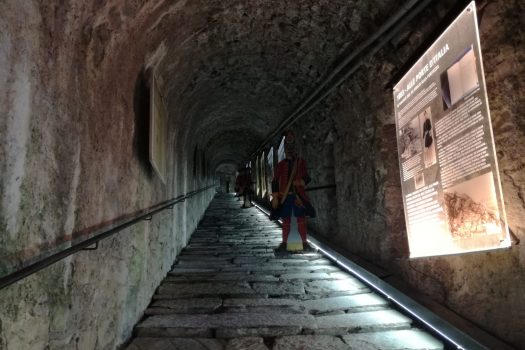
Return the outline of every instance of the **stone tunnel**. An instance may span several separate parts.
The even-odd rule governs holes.
[[[525,349],[525,247],[519,243],[525,236],[525,4],[518,0],[479,0],[475,2],[487,97],[506,219],[512,243],[504,249],[415,258],[410,256],[398,153],[393,87],[469,2],[465,1],[371,0],[220,1],[216,0],[0,0],[0,278],[9,277],[135,218],[143,218],[0,288],[0,350],[81,349],[332,349],[399,349],[409,347],[352,346],[343,335],[329,341],[312,329],[279,334],[283,336],[307,337],[302,340],[255,333],[232,345],[228,331],[174,336],[185,341],[144,345],[133,343],[167,278],[177,281],[174,272],[204,241],[213,226],[229,237],[231,228],[218,213],[248,220],[261,227],[261,237],[271,237],[253,262],[259,262],[279,244],[280,229],[263,215],[270,202],[271,176],[262,164],[277,160],[284,130],[292,129],[296,136],[296,146],[311,178],[309,195],[318,215],[307,222],[310,237],[407,295],[489,349]],[[242,209],[233,194],[236,172],[247,165],[252,168],[253,202],[258,208]],[[164,123],[152,125],[153,86],[162,100]],[[220,249],[200,250],[200,260],[219,264]],[[306,256],[305,265],[323,264],[327,258],[318,251]],[[206,320],[222,325],[221,312],[228,309],[225,300]],[[146,217],[139,216],[165,203],[170,207]],[[268,305],[258,304],[259,315],[274,309]],[[285,284],[282,273],[267,278]],[[154,155],[151,150],[156,141],[164,143]],[[239,312],[232,322],[237,325],[244,316]],[[346,308],[321,317],[350,312]],[[174,298],[172,309],[184,306]],[[186,343],[191,337],[208,340]]]

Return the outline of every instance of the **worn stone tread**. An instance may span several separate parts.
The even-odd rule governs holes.
[[[311,300],[307,300],[303,302],[304,307],[311,313],[322,313],[331,312],[339,310],[347,310],[352,312],[368,310],[372,308],[383,307],[388,306],[388,301],[373,293],[362,293],[364,294],[359,294],[347,296],[333,297]]]
[[[231,263],[233,259],[225,257],[215,256],[206,255],[202,254],[203,255],[181,255],[176,259],[180,262],[196,262],[194,261],[202,262],[206,262],[211,264],[212,265],[215,263]]]
[[[316,328],[316,321],[314,317],[310,315],[291,315],[251,313],[238,314],[219,313],[221,314],[190,315],[186,314],[176,315],[167,315],[151,316],[137,325],[137,329],[156,329],[183,328],[198,328],[204,325],[208,328],[243,328],[266,327],[278,327],[295,326],[312,328]]]
[[[265,345],[263,337],[242,337],[238,338],[230,339],[226,345],[225,350],[271,350]]]
[[[192,275],[198,273],[213,273],[217,271],[216,269],[210,268],[195,268],[179,267],[175,267],[168,273],[171,275],[187,275],[185,274]]]
[[[215,261],[185,260],[179,261],[176,266],[177,267],[188,268],[215,268],[215,269],[219,268],[224,268],[232,266],[236,266],[230,261],[222,259],[224,260],[220,261]]]
[[[194,298],[192,299],[186,299],[154,300],[146,311],[146,315],[160,314],[173,313],[206,313],[204,312],[212,313],[224,304],[221,298]]]
[[[232,299],[226,299],[222,302],[224,307],[237,307],[242,306],[246,307],[253,306],[302,306],[302,302],[296,299],[276,298],[244,298],[246,299],[238,298]]]
[[[299,326],[283,326],[279,327],[267,327],[245,328],[218,328],[215,332],[216,338],[225,338],[248,337],[279,337],[283,336],[296,335],[302,333],[302,328]]]
[[[410,328],[412,321],[407,317],[394,310],[381,310],[377,311],[373,311],[316,317],[316,321],[317,329],[314,330],[316,334],[322,334],[341,335],[349,332],[351,333],[369,331],[367,332],[377,331],[399,329],[405,329]]]
[[[316,294],[322,293],[339,292],[358,292],[369,289],[362,283],[355,278],[350,279],[341,280],[325,281],[314,281],[305,283],[306,292]]]
[[[204,350],[225,350],[225,340],[220,339],[200,338],[162,338],[140,337],[133,340],[133,341],[125,350]]]
[[[212,274],[191,275],[181,276],[168,276],[162,283],[177,283],[198,282],[221,281],[233,281],[256,282],[278,282],[279,278],[272,275],[256,274],[250,274],[244,270],[240,272],[227,272]]]
[[[275,350],[295,350],[299,349],[304,350],[348,350],[349,346],[338,337],[325,335],[299,335],[295,336],[288,336],[277,338],[272,349]]]
[[[260,283],[258,282],[253,284],[253,289],[258,293],[262,293],[267,294],[271,296],[282,295],[305,295],[305,288],[303,282],[290,282],[268,283]]]
[[[235,295],[243,294],[247,294],[247,295],[256,293],[247,282],[224,283],[222,282],[211,283],[207,282],[208,283],[162,283],[158,290],[158,294],[178,296],[185,296],[192,297],[201,296],[218,295],[237,294]]]
[[[221,295],[214,294],[195,296],[198,297],[202,297],[206,298],[219,296],[222,298],[266,298],[270,297],[266,294],[252,293],[254,294],[246,293],[242,293],[238,294],[232,293],[227,294],[219,294]],[[160,300],[183,300],[191,297],[188,295],[164,294],[155,294],[152,298],[153,301]]]
[[[320,272],[314,273],[311,272],[307,273],[299,273],[293,274],[287,273],[280,275],[279,279],[282,281],[303,280],[307,281],[318,280],[326,280],[331,279],[329,274],[328,273]]]
[[[288,313],[303,314],[307,313],[300,300],[295,299],[275,298],[268,298],[260,299],[254,298],[246,299],[237,298],[233,299],[228,299],[224,300],[223,305],[224,309],[228,312],[237,312],[260,313],[277,313],[286,314]]]
[[[276,274],[295,273],[325,272],[325,273],[341,271],[337,267],[328,265],[308,266],[285,266],[281,264],[272,264],[244,264],[239,266],[237,265],[222,267],[221,271],[226,272],[237,272],[241,271],[254,272],[267,272]]]
[[[372,350],[380,349],[383,350],[440,350],[444,349],[443,344],[425,332],[415,329],[408,330],[404,330],[380,332],[364,333],[348,335],[342,337],[345,342],[353,349]]]

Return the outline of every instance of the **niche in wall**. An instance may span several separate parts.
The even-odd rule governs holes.
[[[163,183],[166,183],[167,155],[166,156],[167,146],[167,111],[164,100],[157,82],[154,71],[151,72],[150,102],[150,121],[149,126],[150,130],[149,149],[149,160],[153,168]]]

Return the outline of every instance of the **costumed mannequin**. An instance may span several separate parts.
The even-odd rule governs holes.
[[[244,199],[243,208],[248,208],[253,207],[251,200],[253,192],[252,186],[251,169],[249,168],[245,168],[245,172],[246,184],[244,192]]]
[[[274,172],[272,184],[272,212],[271,219],[277,220],[280,216],[283,220],[282,231],[282,243],[276,250],[281,251],[290,250],[288,251],[306,250],[310,249],[307,239],[306,216],[315,217],[315,212],[305,191],[305,186],[310,180],[307,171],[305,160],[296,156],[295,147],[295,138],[292,132],[288,131],[285,136],[285,159],[279,162]],[[292,218],[296,217],[296,223]]]
[[[241,193],[241,188],[242,176],[243,168],[239,168],[237,171],[237,175],[235,181],[235,185],[234,190],[236,194],[235,193],[235,197],[238,197],[239,202],[240,201]]]

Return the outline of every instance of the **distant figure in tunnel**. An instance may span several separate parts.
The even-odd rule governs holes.
[[[241,199],[240,185],[241,179],[242,168],[240,168],[237,170],[237,174],[235,180],[234,187],[235,197],[238,197],[239,202]]]
[[[305,160],[296,156],[295,145],[295,135],[289,130],[285,135],[285,159],[279,162],[274,172],[272,184],[272,208],[271,219],[275,220],[279,218],[283,218],[282,233],[282,242],[276,251],[286,251],[307,250],[311,249],[308,244],[307,237],[306,216],[315,217],[315,212],[305,191],[305,186],[310,180],[307,171]],[[294,242],[289,239],[290,233],[298,231],[301,241]],[[292,216],[297,217],[297,226],[292,220]]]

